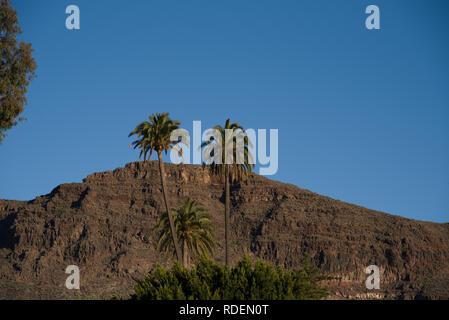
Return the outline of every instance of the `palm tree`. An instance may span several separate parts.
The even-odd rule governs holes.
[[[208,165],[212,174],[219,176],[224,179],[225,189],[225,260],[226,266],[230,267],[229,250],[230,235],[229,226],[230,202],[230,184],[239,180],[246,176],[251,175],[254,164],[253,158],[249,148],[253,148],[251,142],[245,133],[242,126],[238,123],[231,123],[230,119],[227,119],[224,127],[217,125],[210,132],[211,136],[209,140],[202,143],[201,148],[205,147],[202,158],[207,160],[202,165]],[[240,140],[242,144],[236,142]]]
[[[180,122],[175,120],[171,120],[168,113],[156,113],[149,116],[149,121],[145,121],[138,125],[128,136],[137,135],[138,139],[130,144],[136,149],[137,148],[141,149],[139,160],[143,154],[143,161],[145,161],[147,156],[150,160],[153,151],[157,152],[158,157],[163,197],[171,231],[172,240],[174,244],[177,260],[180,261],[181,255],[172,217],[168,200],[164,164],[162,157],[162,152],[167,153],[168,150],[173,150],[177,152],[182,156],[182,150],[174,147],[175,143],[170,138],[173,131],[179,129]]]
[[[191,200],[187,198],[183,206],[177,210],[172,209],[172,213],[176,230],[177,236],[180,241],[182,248],[182,265],[188,268],[190,259],[198,255],[204,255],[208,253],[212,253],[215,245],[215,237],[213,231],[213,225],[205,208],[199,206],[195,206],[195,201]],[[156,230],[161,232],[158,244],[158,250],[168,253],[173,252],[173,241],[169,234],[170,228],[168,216],[165,212],[160,218],[159,222],[155,227]]]

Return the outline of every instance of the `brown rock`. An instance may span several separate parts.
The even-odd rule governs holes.
[[[126,298],[132,292],[136,279],[141,279],[157,263],[168,265],[171,260],[155,250],[157,235],[151,231],[163,207],[158,167],[156,162],[134,162],[116,170],[91,174],[80,183],[64,184],[57,187],[49,194],[28,202],[0,200],[0,299],[108,298],[118,295]],[[336,278],[326,283],[332,290],[332,298],[375,299],[381,298],[430,299],[449,298],[449,225],[412,220],[375,211],[322,196],[309,191],[254,175],[231,190],[232,261],[237,261],[244,253],[253,258],[261,258],[288,268],[296,268],[305,252],[309,252],[322,271]],[[199,166],[166,164],[167,179],[172,206],[180,206],[187,196],[208,208],[217,227],[216,234],[219,241],[215,257],[219,261],[223,261],[223,210],[223,187],[217,178],[209,176],[208,171]],[[65,289],[65,268],[71,264],[79,265],[81,273],[81,291],[72,291]],[[371,291],[365,289],[365,268],[371,264],[379,265],[381,272],[381,290]]]

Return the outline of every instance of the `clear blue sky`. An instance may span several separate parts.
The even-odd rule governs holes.
[[[272,178],[355,204],[411,218],[441,222],[449,222],[449,19],[449,1],[353,0],[264,1],[258,0],[121,1],[79,0],[36,1],[14,0],[13,5],[18,11],[24,39],[33,45],[38,66],[37,77],[30,87],[25,115],[28,120],[11,130],[0,149],[0,198],[27,200],[49,192],[60,183],[80,182],[89,173],[114,169],[137,159],[139,153],[128,148],[130,131],[153,112],[168,112],[191,130],[193,120],[201,120],[205,129],[230,117],[248,128],[278,128],[280,141],[279,172]],[[369,31],[364,27],[365,7],[370,4],[379,5],[381,13],[381,30]],[[71,4],[79,5],[81,12],[81,31],[70,31],[65,28],[65,7]]]

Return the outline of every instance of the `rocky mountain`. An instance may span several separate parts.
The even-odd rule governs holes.
[[[158,167],[156,162],[134,162],[116,170],[91,174],[80,183],[64,184],[56,187],[51,193],[29,201],[0,200],[0,299],[63,299],[128,297],[137,279],[141,279],[156,263],[169,264],[167,257],[156,251],[157,236],[152,230],[163,207]],[[334,299],[358,299],[367,298],[434,299],[449,298],[449,225],[412,220],[379,212],[336,200],[293,186],[254,175],[231,189],[232,261],[237,261],[244,253],[253,258],[261,258],[288,268],[296,268],[305,252],[309,252],[321,271],[336,278],[324,284],[330,287]],[[172,206],[180,206],[188,196],[208,209],[217,227],[216,232],[218,243],[215,259],[223,262],[223,222],[224,198],[222,184],[200,166],[166,164],[167,179]],[[73,264],[79,266],[81,275],[81,290],[65,289],[66,267]],[[380,266],[381,290],[367,290],[365,268],[373,264]]]

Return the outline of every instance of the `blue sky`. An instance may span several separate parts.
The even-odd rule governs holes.
[[[108,1],[94,0],[46,1],[12,0],[13,5],[18,11],[24,39],[33,45],[38,66],[37,77],[29,88],[29,102],[23,115],[29,120],[10,130],[0,149],[0,198],[27,200],[49,192],[60,183],[80,182],[89,173],[113,169],[138,159],[138,152],[128,148],[130,131],[153,112],[169,112],[190,131],[194,120],[201,120],[205,129],[222,122],[229,116],[247,128],[279,128],[279,170],[273,179],[294,184],[321,194],[374,209],[415,219],[449,222],[449,64],[448,19],[449,5],[448,1],[354,0],[324,1],[199,0],[183,1]],[[65,7],[71,4],[79,5],[81,12],[81,30],[71,32],[65,28]],[[365,8],[371,4],[379,5],[381,15],[381,30],[366,30],[365,25]]]

